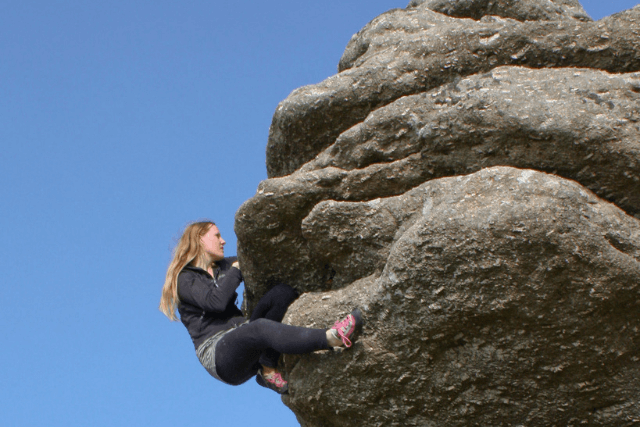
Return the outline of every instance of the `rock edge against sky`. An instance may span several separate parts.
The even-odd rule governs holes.
[[[275,281],[286,281],[304,294],[289,308],[286,323],[324,328],[356,306],[361,307],[368,322],[362,337],[352,350],[283,357],[291,392],[284,400],[303,426],[382,425],[625,425],[640,418],[639,394],[640,262],[640,55],[640,6],[594,22],[576,0],[412,1],[406,9],[395,9],[377,17],[351,39],[339,64],[339,73],[316,85],[299,88],[277,107],[266,152],[269,177],[237,212],[235,227],[246,286],[247,310]]]

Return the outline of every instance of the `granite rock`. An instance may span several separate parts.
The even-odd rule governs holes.
[[[492,1],[462,0],[412,0],[407,7],[416,7],[425,8],[457,18],[468,18],[479,20],[484,16],[491,15],[523,21],[537,21],[541,20],[550,21],[554,20],[575,19],[582,21],[593,21],[581,6],[578,0],[551,0],[547,1],[531,0],[496,0]]]
[[[486,15],[478,20],[454,18],[421,6],[416,8],[396,9],[377,17],[351,39],[339,64],[339,73],[318,84],[297,89],[278,105],[272,121],[267,148],[267,170],[270,178],[290,174],[334,142],[341,133],[364,119],[372,111],[406,95],[421,93],[453,81],[457,78],[487,71],[502,65],[522,65],[535,68],[568,67],[588,67],[614,72],[640,71],[640,6],[596,22],[575,19],[547,20],[531,15],[532,20],[521,21],[497,15]],[[475,0],[479,4],[494,3],[488,0]],[[551,3],[544,0],[537,3]]]
[[[616,74],[588,69],[563,69],[541,70],[518,67],[500,67],[487,73],[471,76],[422,94],[404,97],[371,113],[366,120],[340,135],[337,141],[292,175],[262,181],[256,195],[241,207],[236,217],[236,232],[241,243],[239,250],[244,261],[243,271],[252,288],[247,292],[260,295],[277,280],[292,283],[303,291],[340,287],[368,273],[374,259],[364,257],[359,267],[345,269],[339,262],[333,246],[322,247],[305,225],[314,218],[312,210],[325,209],[324,201],[357,201],[399,195],[430,179],[473,172],[494,165],[507,165],[550,172],[579,182],[604,199],[612,201],[632,215],[640,215],[640,73]],[[353,217],[354,230],[361,228],[374,232],[370,220]],[[382,240],[388,237],[382,229],[376,233]],[[281,259],[296,260],[282,264]]]
[[[275,111],[267,148],[268,177],[235,215],[238,253],[245,281],[245,311],[249,314],[260,297],[276,282],[287,282],[303,294],[288,310],[285,323],[325,328],[358,306],[367,320],[362,336],[352,349],[283,357],[281,368],[290,383],[290,394],[283,399],[305,427],[360,425],[383,426],[472,426],[633,425],[640,420],[640,315],[640,6],[593,23],[576,0],[413,0],[406,9],[394,9],[373,20],[351,39],[339,64],[339,73],[318,84],[295,90]]]
[[[603,198],[612,201],[631,214],[640,214],[640,73],[616,74],[590,69],[533,69],[522,67],[500,67],[488,72],[467,77],[422,94],[404,97],[371,113],[365,120],[340,135],[333,144],[300,169],[306,171],[332,166],[346,170],[362,169],[374,164],[387,165],[413,155],[420,155],[422,160],[420,167],[423,179],[467,173],[492,165],[508,165],[551,172],[578,181]]]
[[[373,206],[367,202],[341,202],[350,206],[333,206],[333,212],[319,210],[332,229],[324,232],[325,224],[315,220],[315,226],[328,242],[334,234],[345,236],[342,242],[331,241],[338,251],[348,252],[351,246],[362,248],[379,239],[367,235],[363,246],[347,219],[360,210],[360,217],[394,215],[406,218],[396,222],[383,220],[391,237],[382,255],[384,268],[337,291],[304,294],[289,310],[285,322],[313,327],[324,327],[356,306],[363,309],[366,322],[363,336],[350,350],[284,357],[291,393],[283,400],[296,414],[302,426],[345,426],[354,424],[373,426],[472,426],[631,425],[640,415],[637,396],[640,391],[640,222],[573,181],[530,170],[495,166],[470,175],[432,180],[404,195],[381,200]],[[358,254],[351,254],[352,262],[358,264]]]

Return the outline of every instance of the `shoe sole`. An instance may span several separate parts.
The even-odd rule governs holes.
[[[362,313],[360,309],[356,308],[351,313],[351,314],[354,318],[355,322],[355,327],[353,332],[350,338],[348,339],[353,343],[351,344],[355,343],[358,337],[362,331],[363,325],[363,318]]]

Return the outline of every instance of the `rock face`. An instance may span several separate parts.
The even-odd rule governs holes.
[[[308,216],[307,231],[318,236],[320,247],[336,243],[335,235],[346,238],[339,246],[354,265],[365,255],[385,264],[383,270],[336,291],[304,295],[290,308],[286,322],[320,327],[355,304],[368,313],[364,337],[349,352],[285,358],[293,393],[285,401],[297,415],[302,425],[364,425],[470,426],[475,425],[580,425],[622,425],[623,419],[640,417],[638,398],[640,391],[640,301],[637,294],[640,275],[640,229],[639,222],[611,204],[601,200],[575,182],[531,170],[497,167],[467,175],[430,181],[402,195],[371,202],[322,202]],[[391,240],[385,249],[374,234],[378,232]],[[354,219],[365,218],[356,228],[351,226]]]
[[[236,214],[239,256],[246,282],[245,308],[250,312],[260,296],[276,281],[286,281],[304,294],[290,308],[285,322],[324,328],[356,306],[362,309],[367,323],[362,336],[351,350],[283,357],[283,368],[290,382],[290,395],[283,398],[304,426],[380,425],[471,426],[632,425],[640,420],[640,110],[640,6],[593,23],[576,0],[413,0],[406,9],[396,9],[379,16],[351,39],[341,60],[338,74],[316,85],[298,89],[279,105],[273,119],[267,151],[268,178]]]
[[[279,105],[274,115],[267,148],[267,170],[270,177],[283,176],[291,173],[332,143],[344,131],[365,119],[370,112],[403,96],[424,92],[451,82],[460,77],[488,71],[500,65],[520,65],[537,68],[560,67],[590,67],[617,73],[640,70],[640,11],[638,7],[595,22],[590,20],[579,5],[572,8],[566,6],[577,2],[543,0],[511,1],[469,0],[465,1],[437,0],[400,10],[392,10],[375,19],[351,39],[339,64],[340,73],[318,84],[298,89]],[[429,9],[432,3],[438,5],[440,10],[467,10],[475,19],[462,19]],[[552,7],[557,13],[542,13]],[[540,20],[546,15],[550,20]],[[469,5],[463,9],[457,5]]]

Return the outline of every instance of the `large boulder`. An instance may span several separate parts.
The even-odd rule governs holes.
[[[590,67],[613,72],[627,72],[640,70],[640,7],[594,22],[587,18],[575,19],[576,9],[563,8],[567,13],[553,15],[552,21],[547,15],[532,11],[530,16],[524,15],[524,7],[518,15],[523,20],[514,20],[509,8],[496,8],[497,15],[487,14],[477,20],[456,18],[428,9],[432,3],[443,4],[473,3],[488,13],[495,12],[489,7],[480,7],[496,3],[488,0],[465,1],[442,0],[404,9],[395,9],[376,18],[351,39],[340,62],[340,73],[318,84],[297,89],[277,107],[271,126],[267,148],[267,170],[270,177],[289,175],[335,141],[341,133],[364,119],[370,112],[403,96],[423,92],[453,81],[458,77],[484,72],[502,65],[521,65],[538,68],[549,67]],[[528,0],[528,4],[549,4],[576,3],[544,0]]]
[[[509,165],[552,172],[580,182],[600,196],[614,202],[631,214],[640,214],[640,73],[616,74],[591,69],[533,69],[521,67],[500,67],[486,73],[471,76],[422,94],[404,97],[371,113],[366,120],[341,134],[334,143],[301,169],[307,171],[331,166],[347,170],[361,169],[374,164],[387,164],[417,154],[421,155],[420,170],[423,181],[431,178],[466,173],[494,165]]]
[[[500,67],[487,73],[471,76],[422,94],[404,97],[371,113],[363,122],[342,133],[335,143],[291,175],[262,181],[256,195],[242,206],[236,216],[236,229],[245,277],[251,285],[247,296],[260,295],[276,281],[290,282],[303,292],[329,288],[335,289],[382,268],[384,261],[367,255],[353,265],[343,263],[336,247],[317,244],[318,236],[305,225],[309,214],[325,205],[319,203],[326,200],[346,201],[369,200],[401,194],[430,179],[473,172],[494,165],[507,165],[550,172],[579,182],[604,199],[612,201],[632,215],[640,214],[640,73],[616,74],[591,69],[532,69],[520,67]],[[377,220],[353,217],[353,229],[377,230]],[[380,229],[378,246],[391,236]]]
[[[406,194],[371,202],[323,202],[309,221],[309,232],[325,240],[320,244],[357,261],[363,250],[386,260],[383,270],[334,292],[306,293],[290,307],[285,322],[319,328],[357,306],[362,307],[366,321],[364,336],[351,350],[305,356],[284,356],[291,392],[284,400],[304,426],[353,425],[381,426],[562,425],[625,425],[633,419],[640,419],[640,332],[640,222],[572,181],[530,170],[495,167],[469,175],[429,181]],[[355,217],[378,224],[363,233],[349,225]],[[379,230],[388,236],[386,249],[371,247],[385,242],[374,235]]]
[[[406,9],[395,9],[375,19],[351,39],[340,62],[338,74],[318,84],[296,90],[277,107],[266,152],[269,177],[235,215],[238,252],[245,280],[245,310],[250,313],[259,298],[277,281],[289,283],[303,294],[290,308],[286,323],[324,328],[356,306],[362,308],[367,322],[362,337],[351,350],[284,357],[283,366],[292,393],[284,399],[304,426],[381,425],[627,425],[640,418],[637,396],[640,389],[640,288],[640,6],[593,23],[576,0],[413,0]]]

